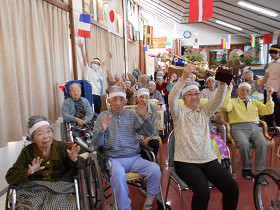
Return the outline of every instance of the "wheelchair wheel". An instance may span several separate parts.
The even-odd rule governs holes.
[[[89,169],[89,179],[88,183],[90,184],[90,205],[91,207],[94,206],[94,208],[98,209],[102,209],[104,204],[104,195],[103,180],[103,176],[100,169],[97,158],[94,155],[93,158],[93,162],[92,160]]]
[[[255,206],[257,210],[279,210],[280,208],[280,171],[277,170],[272,168],[267,168],[257,175],[254,185],[254,198]]]

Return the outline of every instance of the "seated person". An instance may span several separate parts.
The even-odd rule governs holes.
[[[123,109],[123,108],[127,101],[125,91],[122,87],[114,86],[110,89],[108,100],[111,106],[111,109],[103,112],[98,116],[93,133],[94,133],[93,144],[99,147],[103,147],[103,151],[109,158],[112,164],[112,172],[110,180],[110,184],[115,191],[117,201],[119,209],[131,209],[130,205],[131,201],[128,196],[129,190],[126,181],[126,172],[136,172],[146,177],[148,183],[147,186],[147,197],[144,205],[144,209],[151,209],[153,200],[159,192],[161,174],[159,166],[156,163],[143,159],[139,153],[140,151],[140,146],[136,136],[137,133],[144,136],[153,136],[154,128],[147,115],[147,110],[145,106],[141,105],[137,106],[136,113],[131,110]]]
[[[165,102],[160,92],[156,90],[156,85],[155,81],[152,81],[152,80],[148,82],[148,89],[150,93],[149,98],[150,99],[156,99],[160,102],[159,103],[158,109],[160,110],[165,107]]]
[[[17,199],[16,209],[76,209],[76,203],[75,192],[73,184],[74,180],[74,173],[77,168],[83,168],[87,165],[85,159],[79,157],[80,146],[75,145],[71,148],[67,143],[60,141],[53,140],[53,130],[47,118],[43,116],[35,115],[30,117],[27,124],[29,137],[32,143],[23,148],[17,160],[9,170],[6,175],[7,184],[20,184],[21,187],[17,191]]]
[[[269,99],[266,105],[254,99],[250,99],[251,89],[251,85],[245,82],[241,82],[238,87],[238,98],[231,99],[231,93],[232,85],[230,85],[224,101],[222,107],[228,114],[229,123],[231,127],[231,134],[238,146],[243,166],[242,175],[245,179],[253,179],[252,170],[252,165],[250,161],[250,152],[251,146],[250,141],[254,142],[255,146],[255,175],[256,175],[266,168],[266,160],[267,144],[266,140],[263,135],[263,131],[261,127],[259,127],[259,115],[267,115],[273,113],[274,103],[271,99],[272,88],[267,86]]]
[[[130,88],[133,92],[136,92],[136,89],[135,88],[131,86],[131,81],[129,80],[125,80],[125,82],[126,88]]]
[[[257,80],[254,80],[254,75],[253,71],[247,71],[245,75],[245,81],[249,84],[251,85],[251,91],[252,93],[258,90],[259,88]]]
[[[146,107],[147,112],[147,116],[154,126],[154,132],[151,136],[147,136],[139,135],[136,137],[145,144],[153,148],[155,157],[157,157],[157,155],[159,147],[159,143],[158,136],[159,136],[158,129],[159,121],[157,109],[157,106],[153,104],[149,104],[149,90],[145,88],[142,88],[137,91],[137,93],[138,105],[132,109],[132,110],[136,112],[137,106],[141,106]]]
[[[168,84],[166,88],[169,93],[170,93],[172,88],[178,80],[176,72],[175,74],[174,72],[171,76],[171,77],[168,82]]]
[[[215,77],[208,77],[206,80],[206,84],[207,88],[203,89],[201,92],[201,98],[206,98],[210,101],[214,96],[216,92],[216,82],[214,78]]]
[[[109,88],[114,85],[118,82],[121,81],[121,76],[120,75],[116,75],[114,76],[114,80],[111,80],[112,76],[109,70],[107,70],[107,80],[108,86]]]
[[[71,96],[64,101],[62,108],[62,115],[64,120],[70,120],[71,122],[75,122],[79,125],[82,126],[86,123],[90,122],[93,118],[94,114],[89,102],[86,98],[81,97],[81,88],[80,84],[76,83],[72,83],[69,87],[69,93]]]
[[[174,133],[176,138],[174,156],[174,164],[175,170],[178,175],[190,188],[193,192],[192,204],[191,205],[192,209],[207,209],[210,196],[210,191],[208,181],[212,182],[223,194],[223,209],[231,210],[232,209],[236,210],[238,202],[239,192],[237,184],[225,168],[218,162],[217,157],[212,150],[209,129],[209,119],[213,113],[217,110],[222,103],[226,92],[226,83],[219,82],[217,93],[213,99],[206,104],[200,105],[200,92],[198,86],[194,85],[185,86],[188,76],[196,70],[195,66],[190,64],[184,67],[183,70],[182,76],[172,89],[169,96],[169,105],[174,124]],[[179,96],[182,92],[185,107],[181,107],[178,102]]]
[[[106,89],[106,93],[109,94],[111,88],[115,86],[119,86],[124,88],[126,93],[126,95],[128,99],[133,96],[135,91],[134,92],[134,88],[130,87],[129,87],[128,83],[122,82],[123,81],[118,81],[117,83],[110,88],[108,88]]]
[[[148,76],[146,75],[142,75],[142,82],[139,82],[138,86],[139,90],[141,88],[147,88],[148,80]]]
[[[164,99],[166,104],[168,103],[168,96],[169,92],[167,90],[167,85],[169,85],[165,82],[164,81],[163,76],[161,75],[157,75],[156,80],[156,90],[159,91],[162,95]]]

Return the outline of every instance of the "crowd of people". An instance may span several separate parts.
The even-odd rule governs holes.
[[[196,67],[191,64],[185,66],[180,77],[174,73],[170,77],[160,69],[153,76],[143,75],[137,78],[130,72],[123,76],[115,75],[114,80],[108,70],[107,73],[109,110],[100,113],[101,101],[100,96],[101,92],[100,77],[101,70],[112,60],[112,53],[103,64],[97,57],[90,62],[87,61],[83,48],[84,44],[79,40],[77,44],[81,49],[86,78],[92,84],[94,111],[86,98],[81,97],[81,86],[77,83],[72,83],[69,88],[70,98],[66,99],[62,108],[62,115],[64,120],[69,120],[81,126],[93,120],[94,112],[99,114],[94,124],[92,143],[97,147],[102,147],[112,164],[110,183],[115,192],[119,209],[131,209],[129,194],[125,172],[135,172],[147,177],[147,196],[143,209],[152,209],[154,200],[160,189],[161,171],[157,164],[149,161],[140,151],[139,141],[153,148],[156,157],[159,150],[158,111],[170,110],[174,125],[174,132],[176,139],[174,158],[176,173],[189,187],[193,192],[191,207],[195,209],[207,209],[210,196],[208,181],[212,182],[220,191],[223,195],[222,201],[223,209],[237,209],[239,194],[238,185],[229,173],[219,162],[211,146],[210,131],[210,120],[222,108],[228,115],[232,135],[238,145],[243,166],[242,175],[245,179],[250,179],[266,167],[266,160],[267,142],[259,125],[259,115],[266,115],[265,119],[269,127],[274,127],[273,114],[275,118],[275,126],[280,126],[280,108],[279,104],[280,90],[280,45],[273,45],[269,51],[272,61],[269,65],[262,81],[254,80],[254,74],[251,70],[245,71],[228,85],[220,81],[216,81],[214,76],[208,76],[203,86],[199,86],[195,75]],[[37,187],[43,185],[37,181],[53,182],[60,183],[62,188],[64,183],[73,182],[73,174],[76,169],[85,167],[85,160],[79,154],[84,151],[77,144],[71,147],[64,142],[60,142],[53,139],[53,130],[48,119],[42,116],[35,115],[30,118],[28,124],[28,134],[32,144],[24,148],[14,165],[7,172],[6,179],[9,184],[27,184],[35,181]],[[28,191],[22,192],[23,200],[18,205],[24,207],[29,204],[33,208],[44,203],[46,197],[39,199],[39,203],[35,202],[38,196]],[[255,144],[255,173],[252,172],[252,164],[250,158],[251,141]],[[132,109],[124,109],[130,97],[136,97],[137,105]],[[253,92],[264,92],[264,103],[250,97]],[[73,206],[73,197],[65,195],[62,198],[70,210]],[[207,102],[202,104],[202,98],[207,98]],[[31,195],[33,202],[26,202]],[[54,200],[53,205],[57,205],[58,200]],[[180,98],[184,104],[178,103]],[[148,103],[154,100],[158,103]]]

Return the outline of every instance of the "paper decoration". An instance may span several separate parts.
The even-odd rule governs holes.
[[[143,47],[143,51],[148,51],[149,48],[148,45],[144,45]]]
[[[172,47],[171,46],[171,42],[166,42],[166,51],[171,51]]]
[[[144,31],[143,44],[148,45],[152,45],[153,43],[153,27],[151,26],[145,25],[144,27]]]
[[[251,35],[251,46],[252,48],[256,47],[256,36],[255,35]]]
[[[226,39],[221,39],[221,49],[226,49]]]
[[[189,13],[189,22],[200,22],[209,19],[213,17],[213,0],[190,0]]]
[[[226,49],[231,49],[231,35],[226,35]]]
[[[113,23],[115,19],[115,14],[113,10],[112,9],[109,13],[110,21]]]
[[[265,34],[264,37],[264,44],[271,44],[272,42],[272,40],[273,34]]]
[[[87,14],[80,14],[79,23],[78,32],[78,36],[85,38],[90,38],[90,27],[91,19],[91,15]]]
[[[194,32],[193,34],[194,36],[194,40],[193,49],[195,50],[199,50],[199,33],[198,32]]]

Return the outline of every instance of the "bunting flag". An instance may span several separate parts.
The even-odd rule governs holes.
[[[193,48],[195,50],[199,50],[199,33],[195,32],[193,33],[194,37],[194,41]]]
[[[226,39],[221,39],[221,49],[226,49]]]
[[[89,14],[80,14],[79,23],[78,32],[78,36],[81,37],[86,38],[90,38],[90,31],[91,15]]]
[[[144,33],[143,44],[146,45],[153,45],[153,27],[151,26],[145,25],[144,27],[144,31],[143,35]]]
[[[231,35],[226,35],[226,49],[231,49]]]
[[[189,13],[189,22],[200,22],[209,19],[213,17],[213,0],[190,0]]]
[[[252,48],[256,47],[256,36],[255,35],[251,35],[251,46]]]
[[[272,42],[272,40],[273,34],[264,34],[264,44],[271,44]]]
[[[144,45],[143,47],[143,51],[148,51],[149,47],[148,45]]]
[[[171,46],[171,42],[166,42],[166,51],[171,51],[172,47]]]

